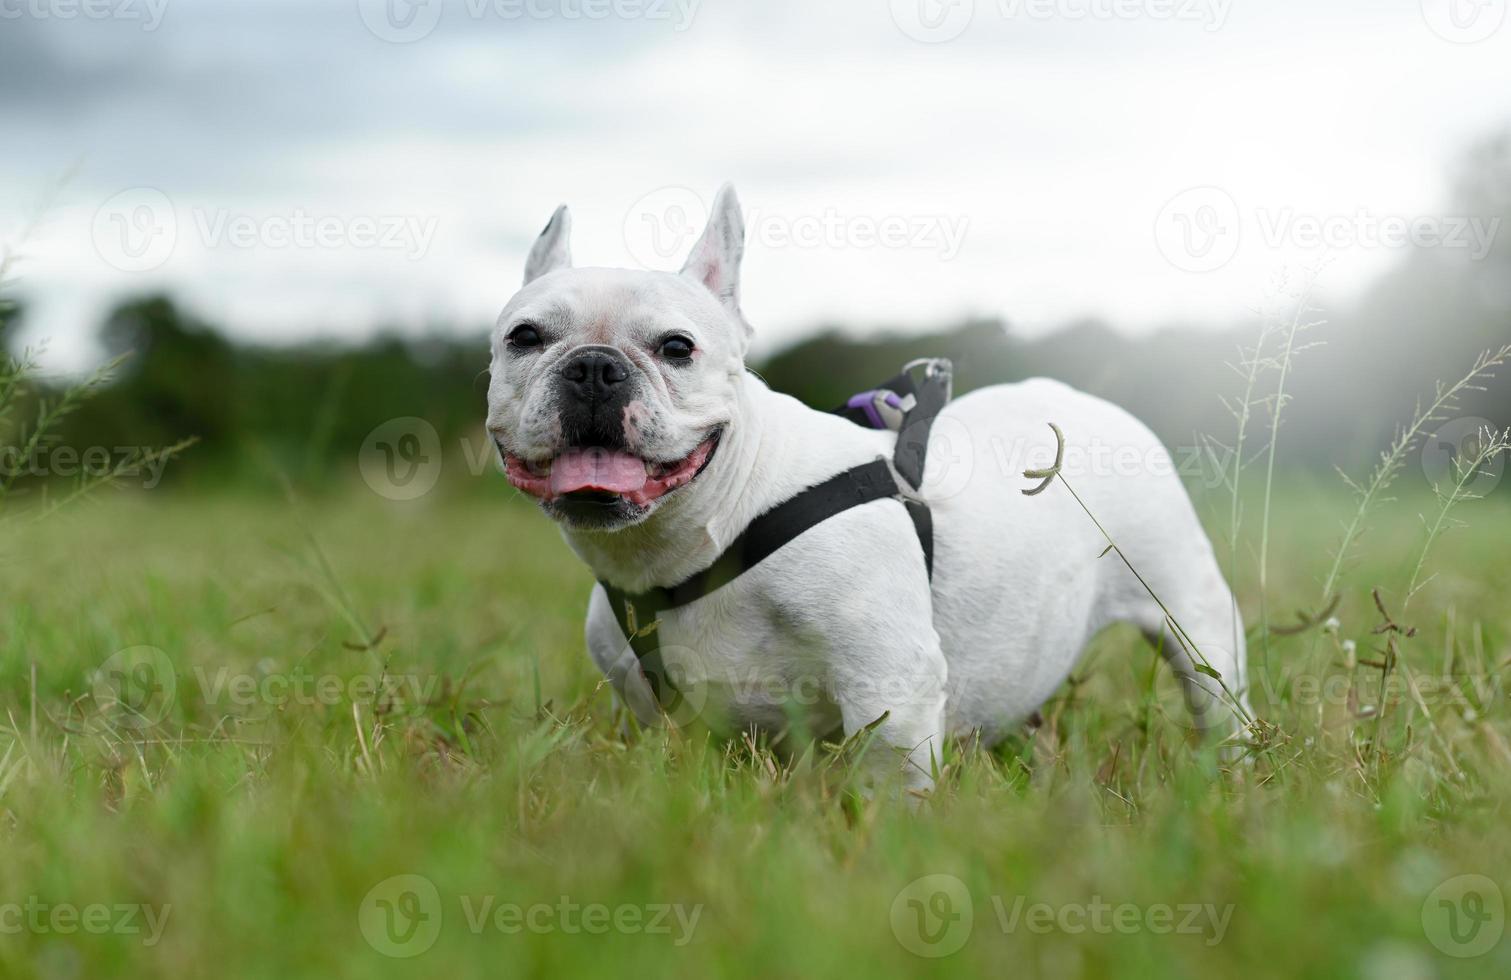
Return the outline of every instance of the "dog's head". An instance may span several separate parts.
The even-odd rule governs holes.
[[[594,268],[572,269],[569,251],[570,217],[565,207],[558,208],[532,248],[526,264],[524,286],[505,306],[493,335],[488,423],[513,486],[539,499],[549,515],[575,528],[613,530],[643,521],[670,496],[695,481],[717,452],[720,436],[731,424],[750,331],[738,307],[738,271],[743,248],[743,221],[733,189],[726,184],[716,197],[707,227],[679,274]]]

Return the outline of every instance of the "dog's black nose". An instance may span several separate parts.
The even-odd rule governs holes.
[[[560,370],[561,375],[575,394],[582,399],[592,401],[606,401],[618,394],[616,387],[630,378],[630,364],[616,348],[605,346],[590,346],[581,348],[570,355]]]

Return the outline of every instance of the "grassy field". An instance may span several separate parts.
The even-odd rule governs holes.
[[[1506,977],[1511,971],[1501,895],[1511,887],[1511,719],[1504,684],[1511,661],[1511,509],[1504,493],[1458,511],[1471,527],[1445,535],[1428,558],[1433,580],[1400,610],[1423,540],[1424,495],[1380,510],[1345,581],[1336,625],[1253,642],[1259,729],[1251,761],[1226,770],[1189,738],[1174,687],[1137,636],[1109,632],[1045,712],[1045,725],[993,751],[953,746],[936,794],[917,809],[854,794],[847,756],[819,749],[783,763],[759,747],[663,731],[622,732],[579,639],[588,578],[545,522],[498,483],[395,505],[358,486],[298,503],[251,495],[107,494],[31,527],[12,520],[0,549],[0,975],[11,976],[788,976]],[[1278,501],[1269,559],[1271,616],[1284,623],[1315,607],[1347,496],[1289,486]],[[1239,590],[1249,622],[1259,618],[1252,554],[1243,554]],[[1416,633],[1377,633],[1376,585],[1392,615]],[[1379,651],[1392,641],[1400,652],[1382,689]]]

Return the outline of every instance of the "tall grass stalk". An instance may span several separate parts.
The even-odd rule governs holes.
[[[1063,433],[1055,423],[1049,422],[1057,441],[1055,462],[1049,468],[1024,470],[1024,478],[1042,480],[1038,487],[1021,491],[1026,495],[1035,495],[1042,492],[1056,479],[1062,484],[1096,527],[1108,544],[1099,557],[1103,557],[1113,551],[1161,610],[1172,635],[1188,655],[1195,670],[1216,680],[1220,688],[1246,726],[1254,720],[1241,701],[1228,686],[1221,673],[1214,668],[1193,639],[1129,559],[1107,530],[1065,478],[1062,471],[1065,445]]]
[[[1311,310],[1310,299],[1318,274],[1313,268],[1285,316],[1260,309],[1261,327],[1252,347],[1239,347],[1237,362],[1226,365],[1242,379],[1242,395],[1234,399],[1219,396],[1224,407],[1233,418],[1235,426],[1234,443],[1230,446],[1210,434],[1201,437],[1228,497],[1228,581],[1233,594],[1232,621],[1234,649],[1240,645],[1241,620],[1237,598],[1240,575],[1240,540],[1243,523],[1242,481],[1245,470],[1268,452],[1260,561],[1262,632],[1265,636],[1266,660],[1268,651],[1268,543],[1276,443],[1283,407],[1288,398],[1286,387],[1294,356],[1315,344],[1297,344],[1298,335],[1324,321],[1302,321]],[[1259,447],[1250,459],[1248,453],[1256,409],[1272,404],[1269,445]],[[1262,380],[1270,371],[1279,373],[1275,395],[1260,395]],[[1273,290],[1279,295],[1285,292],[1283,279]],[[1271,353],[1272,341],[1279,351]]]
[[[1511,429],[1498,431],[1481,429],[1473,458],[1466,461],[1455,460],[1455,477],[1446,491],[1440,486],[1435,487],[1440,503],[1434,520],[1426,526],[1426,535],[1402,600],[1399,616],[1403,619],[1415,595],[1432,577],[1422,578],[1428,557],[1441,534],[1450,527],[1450,513],[1460,503],[1481,497],[1469,486],[1496,460],[1511,450]],[[1397,650],[1399,639],[1413,639],[1416,630],[1397,628],[1392,618],[1387,615],[1385,628],[1390,634],[1387,648],[1390,654],[1382,672],[1382,692],[1391,670],[1400,668],[1417,708],[1421,711],[1440,750],[1454,773],[1461,771],[1448,742],[1442,733],[1432,712],[1422,696],[1408,664],[1399,658]],[[1379,756],[1378,748],[1389,701],[1382,695],[1379,709],[1375,717],[1375,731],[1370,754],[1378,766]]]
[[[1313,273],[1307,279],[1295,303],[1284,337],[1282,348],[1276,361],[1279,374],[1272,410],[1262,510],[1258,575],[1259,579],[1260,623],[1263,663],[1263,668],[1267,670],[1270,662],[1270,629],[1268,615],[1268,577],[1270,528],[1275,466],[1281,421],[1288,398],[1286,388],[1294,355],[1299,351],[1295,343],[1299,332],[1321,323],[1321,321],[1303,323],[1304,317],[1311,312],[1310,297],[1317,278]]]
[[[1499,431],[1484,429],[1477,433],[1478,441],[1475,456],[1466,462],[1456,460],[1457,477],[1446,493],[1439,486],[1435,488],[1441,503],[1434,520],[1427,528],[1427,534],[1403,598],[1402,608],[1403,614],[1416,594],[1431,579],[1423,580],[1422,576],[1428,556],[1436,540],[1449,526],[1450,513],[1455,506],[1467,500],[1479,499],[1480,495],[1469,487],[1496,460],[1511,451],[1511,428]]]
[[[1242,496],[1239,488],[1245,465],[1244,453],[1247,443],[1249,425],[1254,409],[1259,403],[1255,395],[1265,365],[1264,350],[1271,331],[1271,321],[1266,320],[1253,348],[1239,348],[1239,364],[1228,366],[1244,379],[1243,395],[1234,403],[1223,397],[1222,402],[1234,419],[1236,428],[1234,444],[1229,448],[1210,436],[1206,438],[1208,455],[1217,462],[1218,472],[1228,491],[1230,504],[1228,521],[1229,563],[1228,577],[1232,593],[1232,639],[1234,650],[1240,645],[1241,619],[1237,595],[1240,532],[1242,521]],[[1214,445],[1225,451],[1222,455],[1212,451]]]
[[[26,470],[24,462],[55,435],[61,424],[99,389],[108,384],[128,355],[113,358],[84,378],[49,396],[39,382],[38,351],[27,349],[15,355],[0,345],[0,455],[17,461],[13,469],[0,468],[0,512]],[[193,444],[194,439],[187,439],[166,447],[152,448],[138,447],[128,452],[109,469],[81,475],[74,485],[59,497],[44,497],[45,504],[31,512],[32,519],[43,519],[64,506],[104,486],[114,485],[123,477],[176,456]],[[5,292],[13,278],[20,248],[0,245],[0,314],[10,307]],[[35,403],[35,415],[30,424],[13,422],[18,408],[27,403]]]
[[[1390,447],[1383,451],[1366,484],[1359,485],[1340,469],[1338,474],[1356,495],[1356,507],[1345,528],[1343,536],[1334,553],[1332,563],[1322,585],[1321,602],[1328,603],[1350,552],[1363,530],[1367,517],[1399,473],[1407,456],[1417,444],[1428,425],[1443,418],[1443,413],[1451,410],[1465,392],[1484,390],[1479,382],[1488,378],[1511,357],[1511,344],[1480,354],[1467,374],[1449,387],[1438,382],[1434,400],[1424,409],[1419,406],[1411,422],[1400,429]]]

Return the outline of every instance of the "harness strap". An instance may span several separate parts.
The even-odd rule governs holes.
[[[905,506],[915,528],[923,553],[927,575],[932,581],[933,547],[933,535],[932,512],[927,504],[914,499],[904,499]]]
[[[949,374],[933,375],[911,391],[916,402],[906,415],[899,431],[897,444],[894,452],[893,463],[898,473],[915,491],[922,487],[930,432],[935,420],[951,397]]]
[[[845,471],[804,491],[758,516],[708,568],[672,587],[654,587],[641,593],[628,593],[600,579],[618,623],[630,643],[657,698],[664,703],[664,693],[673,686],[665,682],[665,670],[655,633],[656,622],[662,612],[688,603],[711,592],[742,574],[817,524],[854,507],[877,500],[898,497],[898,485],[887,462],[880,458]]]
[[[898,438],[891,465],[882,457],[843,472],[802,492],[758,516],[709,567],[674,585],[631,594],[600,579],[618,624],[628,641],[657,700],[665,710],[671,710],[680,695],[667,672],[656,633],[662,612],[690,603],[722,587],[816,525],[851,508],[880,499],[901,498],[914,525],[924,556],[927,572],[932,579],[933,549],[932,514],[927,504],[902,494],[902,489],[919,490],[923,480],[929,436],[935,417],[951,397],[951,372],[948,360],[915,361],[881,387],[854,397],[834,412],[868,428],[898,428]],[[914,366],[925,365],[922,380],[915,381]],[[882,406],[893,416],[891,422],[883,417]]]
[[[934,420],[951,396],[950,373],[947,363],[940,368],[939,362],[933,362],[921,382],[916,381],[912,365],[876,389],[856,395],[833,412],[860,425],[873,428],[887,428],[878,410],[876,395],[882,395],[882,403],[903,412],[892,464],[898,473],[914,491],[921,489],[930,433]],[[904,501],[923,550],[927,572],[932,579],[933,547],[932,513],[926,503],[909,499]]]

